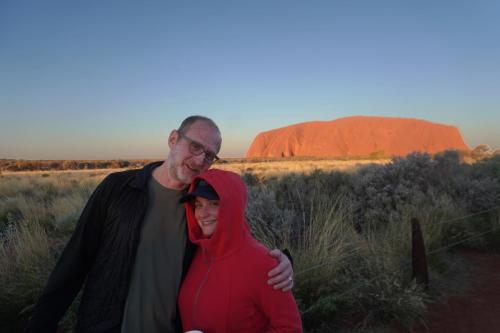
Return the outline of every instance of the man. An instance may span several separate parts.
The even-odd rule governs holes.
[[[55,332],[59,321],[85,282],[78,317],[77,332],[160,332],[164,333],[181,331],[176,304],[179,287],[191,260],[194,249],[192,244],[187,240],[184,208],[179,200],[195,176],[208,169],[215,160],[221,145],[221,137],[219,129],[211,119],[200,116],[192,116],[184,120],[179,128],[171,132],[168,139],[170,151],[165,161],[150,164],[139,170],[132,170],[110,174],[97,187],[84,209],[73,234],[62,254],[34,310],[26,332]],[[278,288],[290,291],[292,284],[290,261],[280,252],[274,249],[270,254],[280,260],[279,265],[268,274],[272,277],[268,282]]]

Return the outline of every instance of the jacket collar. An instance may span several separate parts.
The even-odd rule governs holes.
[[[140,190],[145,191],[147,190],[147,185],[150,178],[153,170],[157,167],[164,163],[162,162],[164,161],[160,161],[156,162],[153,162],[149,164],[146,165],[136,173],[133,179],[129,185]]]

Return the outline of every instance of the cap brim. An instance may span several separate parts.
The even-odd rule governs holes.
[[[188,194],[187,194],[182,197],[181,196],[180,203],[183,203],[191,201],[195,199],[196,197],[197,196],[190,193]]]
[[[198,193],[196,190],[192,192],[185,195],[180,199],[180,203],[183,203],[188,202],[193,200],[197,197],[201,197],[206,199],[209,200],[219,200],[219,198],[217,194],[215,193],[206,192]]]

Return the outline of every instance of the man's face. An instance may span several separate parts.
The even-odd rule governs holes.
[[[199,145],[203,146],[204,150],[211,153],[216,154],[220,146],[221,139],[217,130],[204,121],[195,121],[182,136],[178,131],[173,131],[169,138],[169,145],[171,149],[168,158],[169,176],[175,181],[187,185],[191,183],[193,179],[201,173],[209,168],[212,163],[205,161],[206,153],[202,153],[198,155],[194,155],[190,150],[190,145]]]

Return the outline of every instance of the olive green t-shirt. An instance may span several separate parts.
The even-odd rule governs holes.
[[[167,189],[151,177],[148,186],[148,205],[142,227],[140,240],[137,251],[127,298],[121,330],[122,333],[166,333],[175,332],[174,320],[176,316],[176,310],[177,296],[181,281],[184,253],[187,239],[185,215],[183,205],[178,202],[183,195],[183,191]]]

